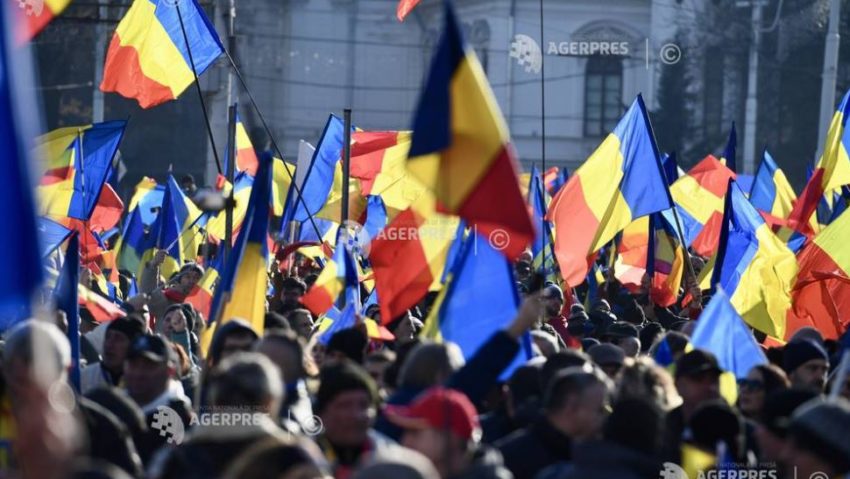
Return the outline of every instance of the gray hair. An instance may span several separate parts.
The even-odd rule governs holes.
[[[270,401],[272,406],[269,412],[273,415],[277,413],[283,398],[283,385],[279,368],[264,355],[254,352],[241,352],[229,356],[211,370],[209,381],[209,397],[211,406],[242,408],[261,407]]]
[[[71,348],[68,340],[58,327],[51,323],[34,320],[27,320],[16,325],[6,333],[5,340],[3,368],[7,374],[11,372],[10,368],[13,360],[21,361],[42,381],[46,383],[54,382],[64,378],[71,363]]]

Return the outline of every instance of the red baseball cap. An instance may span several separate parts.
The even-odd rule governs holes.
[[[466,395],[458,391],[441,387],[432,387],[421,394],[408,406],[387,406],[384,410],[386,417],[393,423],[405,429],[426,429],[430,428],[450,431],[457,436],[463,439],[480,439],[480,430],[477,411]]]

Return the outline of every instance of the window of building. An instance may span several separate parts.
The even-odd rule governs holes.
[[[623,113],[622,94],[622,61],[617,58],[599,56],[589,58],[586,65],[585,84],[585,101],[584,132],[585,136],[603,137],[614,129]]]

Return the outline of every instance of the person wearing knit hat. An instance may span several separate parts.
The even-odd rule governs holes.
[[[103,345],[103,354],[100,362],[89,365],[82,369],[80,374],[81,384],[81,393],[86,394],[100,387],[112,387],[120,385],[123,374],[124,365],[130,346],[136,338],[146,333],[147,326],[140,316],[133,315],[112,320],[106,328]]]
[[[843,477],[850,472],[850,444],[847,440],[847,432],[850,428],[850,402],[841,398],[833,400],[814,399],[802,405],[794,412],[788,430],[789,441],[784,450],[782,460],[787,469],[794,468],[798,477],[807,478],[832,478]]]
[[[375,433],[373,428],[378,398],[377,388],[373,380],[363,368],[349,360],[343,360],[324,367],[319,374],[320,385],[315,398],[314,412],[318,415],[321,434],[314,438],[332,467],[334,477],[347,477],[361,465],[377,454],[386,453],[388,448],[398,447],[394,442],[382,435]]]
[[[479,444],[481,433],[476,409],[464,394],[455,390],[439,387],[434,387],[424,392],[409,406],[386,407],[385,413],[389,420],[405,430],[401,444],[428,457],[442,477],[466,476],[471,477],[502,477],[498,474],[506,471],[502,465],[500,456],[494,451],[481,449]]]
[[[784,349],[783,368],[789,377],[792,387],[813,389],[820,393],[824,388],[829,367],[828,354],[822,345],[810,339],[803,339],[796,341],[789,342]]]
[[[605,343],[590,348],[587,352],[592,359],[612,380],[616,380],[624,364],[626,355],[622,348],[613,344]]]
[[[798,407],[818,396],[813,390],[785,389],[766,395],[760,418],[755,430],[755,436],[759,449],[761,461],[765,463],[778,463],[787,442],[788,427],[793,413]]]

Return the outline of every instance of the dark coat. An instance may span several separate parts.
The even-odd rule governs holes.
[[[641,452],[607,441],[595,441],[576,445],[573,450],[573,461],[570,463],[553,466],[542,472],[536,479],[657,479],[664,466],[661,462]]]
[[[527,428],[517,431],[494,444],[502,453],[506,467],[510,470],[517,479],[534,478],[539,472],[556,463],[571,460],[572,456],[572,440],[566,435],[559,431],[545,418],[540,418]]]
[[[497,449],[482,445],[477,448],[473,454],[473,459],[471,465],[462,473],[458,475],[452,476],[448,479],[513,479],[511,472],[504,466],[502,457],[500,453]]]
[[[102,406],[86,398],[78,397],[78,407],[88,434],[88,455],[93,458],[99,459],[110,463],[122,469],[132,477],[141,477],[143,472],[140,458],[127,427],[111,412]]]
[[[519,342],[503,331],[499,331],[480,347],[473,357],[447,380],[445,386],[463,392],[473,404],[479,405],[491,389],[498,383],[498,379],[501,374],[513,361],[520,348]],[[408,405],[423,391],[419,389],[401,387],[385,401],[387,405],[400,406]],[[390,422],[380,413],[374,426],[377,431],[394,440],[399,441],[402,434],[402,429]]]

